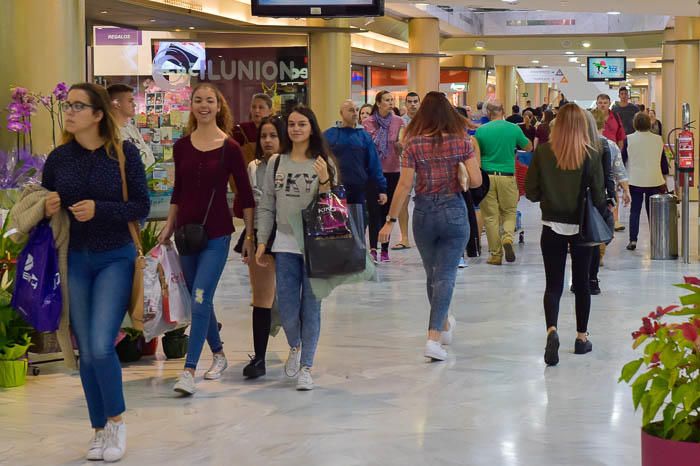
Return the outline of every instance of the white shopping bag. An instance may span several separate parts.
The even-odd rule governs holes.
[[[180,259],[178,254],[172,245],[161,245],[160,248],[159,260],[164,274],[167,300],[167,304],[164,308],[165,320],[171,323],[177,323],[178,327],[185,326],[191,322],[191,298],[180,263]]]
[[[143,331],[145,340],[149,341],[159,336],[168,331],[173,330],[177,327],[177,324],[168,322],[165,318],[165,314],[164,309],[167,304],[167,299],[164,299],[165,295],[164,291],[165,278],[160,261],[161,252],[159,248],[155,248],[146,255],[146,266],[144,270],[144,327]]]

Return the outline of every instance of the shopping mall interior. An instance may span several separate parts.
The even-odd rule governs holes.
[[[546,282],[540,238],[543,229],[540,206],[519,193],[513,261],[491,266],[486,234],[477,229],[477,253],[465,255],[457,274],[449,313],[456,318],[453,341],[443,362],[424,358],[426,323],[431,312],[425,289],[426,275],[412,229],[404,239],[394,228],[389,261],[378,262],[369,280],[341,285],[323,300],[313,390],[298,391],[288,373],[290,345],[282,329],[269,340],[266,375],[250,379],[241,373],[254,355],[251,325],[252,298],[248,267],[234,250],[245,220],[234,218],[236,228],[213,302],[229,368],[216,380],[204,380],[205,371],[216,359],[206,344],[195,373],[197,393],[185,398],[172,390],[184,367],[187,343],[165,345],[168,334],[147,342],[137,324],[122,324],[116,345],[121,364],[129,446],[119,463],[127,465],[275,465],[662,466],[700,465],[700,278],[700,226],[697,141],[700,116],[700,2],[694,0],[297,0],[2,0],[0,14],[0,109],[0,182],[0,465],[84,465],[93,433],[76,357],[81,358],[76,338],[71,342],[66,319],[50,333],[27,327],[32,345],[12,357],[9,348],[26,324],[13,309],[19,294],[13,282],[23,246],[12,245],[14,209],[41,168],[26,169],[60,145],[65,115],[76,113],[59,86],[87,82],[107,87],[122,83],[133,90],[135,114],[129,122],[152,153],[154,163],[146,169],[151,211],[141,223],[154,245],[168,215],[175,178],[174,148],[188,133],[194,86],[211,82],[226,100],[235,124],[250,120],[252,95],[267,94],[272,112],[287,117],[299,103],[312,108],[322,130],[343,124],[339,108],[349,98],[357,109],[388,90],[400,115],[407,115],[409,93],[442,92],[452,106],[465,108],[476,127],[489,104],[502,104],[506,117],[529,108],[533,129],[545,110],[556,112],[567,103],[594,110],[602,93],[617,105],[624,90],[639,113],[655,114],[666,164],[663,192],[639,218],[639,238],[631,238],[631,208],[620,198],[614,238],[605,249],[587,331],[594,350],[577,355],[576,295],[571,290],[571,262],[567,262],[558,333],[561,343],[558,365],[542,362],[548,333],[542,305]],[[665,314],[671,304],[683,307],[679,315]]]

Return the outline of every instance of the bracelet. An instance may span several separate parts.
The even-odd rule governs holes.
[[[322,182],[319,179],[319,184],[322,186],[328,184],[330,181],[330,176],[326,181]]]
[[[245,238],[245,240],[254,241],[255,237],[251,235],[246,235]]]

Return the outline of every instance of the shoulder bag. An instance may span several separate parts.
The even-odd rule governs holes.
[[[589,174],[589,169],[590,161],[587,154],[583,165],[581,183],[579,230],[578,240],[580,246],[595,246],[609,243],[613,238],[613,230],[593,202]]]
[[[128,223],[128,228],[133,242],[137,251],[133,276],[132,290],[128,308],[128,312],[132,322],[132,327],[136,330],[143,330],[144,326],[144,273],[146,262],[140,236],[140,229],[139,222],[132,221]],[[122,194],[124,202],[128,202],[128,190],[125,169],[125,157],[123,151],[117,151],[122,187]]]
[[[183,225],[175,231],[175,241],[179,255],[184,256],[194,255],[198,254],[206,248],[208,243],[208,236],[205,228],[216,191],[216,183],[211,194],[206,212],[203,220],[201,224],[195,224],[195,223]],[[226,144],[226,140],[222,146],[219,164],[219,168],[222,169]]]

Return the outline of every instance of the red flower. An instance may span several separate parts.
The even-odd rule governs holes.
[[[700,286],[700,278],[696,277],[684,277],[685,284]]]
[[[682,332],[685,339],[693,343],[697,340],[698,336],[698,330],[694,324],[687,322],[680,326]]]
[[[651,363],[654,364],[658,364],[660,361],[660,356],[659,358],[660,353],[658,352],[657,352],[652,355]]]
[[[646,317],[642,319],[643,323],[643,329],[644,333],[648,334],[648,335],[653,333],[653,327],[650,319]]]
[[[668,313],[680,307],[676,305],[672,305],[670,306],[665,307],[667,308],[663,308],[660,306],[657,307],[655,318],[659,318]]]
[[[641,336],[642,334],[642,332],[640,331],[634,331],[633,333],[632,331],[632,336],[634,340],[635,340]]]

